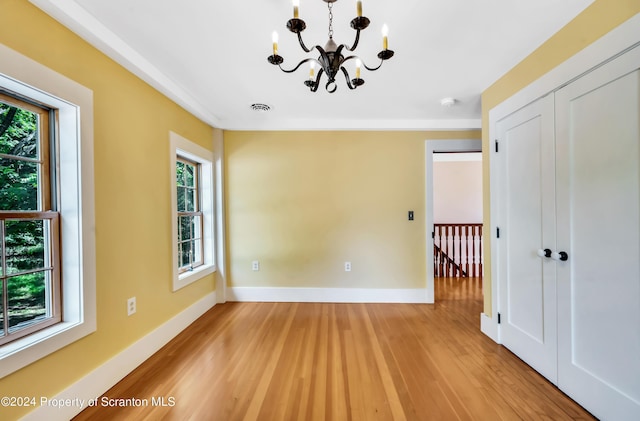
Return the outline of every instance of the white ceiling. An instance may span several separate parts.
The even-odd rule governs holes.
[[[296,73],[286,74],[266,61],[272,50],[271,33],[276,29],[280,35],[279,52],[285,59],[283,67],[293,68],[301,59],[318,55],[304,53],[298,45],[296,36],[284,27],[292,15],[291,0],[30,0],[37,6],[207,123],[220,128],[237,130],[270,129],[467,129],[480,127],[480,94],[494,82],[587,7],[594,0],[363,0],[363,14],[371,20],[371,26],[362,33],[357,53],[370,67],[378,65],[377,53],[382,47],[381,27],[385,22],[389,27],[389,47],[396,55],[375,72],[361,71],[366,84],[353,91],[348,89],[342,76],[337,77],[338,89],[333,95],[325,91],[323,81],[318,92],[312,93],[302,84],[308,77],[308,66],[302,66]],[[307,46],[327,43],[327,4],[320,0],[301,0],[300,16],[308,26],[302,35]],[[355,32],[348,24],[356,13],[356,0],[344,0],[334,3],[334,41],[352,45]],[[261,113],[250,110],[252,103],[267,103],[272,111]],[[457,104],[449,108],[439,105],[443,97],[455,97]],[[353,78],[353,61],[345,65]]]

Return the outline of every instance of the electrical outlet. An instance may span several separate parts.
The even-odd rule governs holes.
[[[132,297],[127,300],[127,315],[130,316],[135,313],[136,313],[136,297]]]
[[[260,265],[259,261],[256,260],[252,262],[252,270],[255,271],[259,271],[260,269]]]
[[[350,272],[351,270],[351,262],[345,262],[344,266],[344,270],[347,272]]]

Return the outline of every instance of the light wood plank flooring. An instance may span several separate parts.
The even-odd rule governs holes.
[[[188,420],[570,420],[593,419],[588,413],[506,349],[487,338],[479,331],[479,317],[482,310],[481,283],[479,279],[437,279],[435,305],[372,304],[231,303],[217,305],[104,395],[108,399],[136,398],[148,401],[148,405],[110,408],[102,406],[87,409],[77,416],[76,420]],[[152,397],[165,398],[165,403],[175,402],[174,406],[153,406]]]

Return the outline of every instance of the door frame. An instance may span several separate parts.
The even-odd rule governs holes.
[[[434,273],[433,269],[434,263],[433,255],[434,241],[432,233],[434,222],[433,193],[434,188],[433,171],[433,156],[434,152],[482,152],[482,141],[479,137],[478,139],[453,139],[449,140],[435,139],[425,139],[425,146],[425,230],[427,257],[426,261],[427,265],[426,275],[426,303],[435,303],[434,284]]]

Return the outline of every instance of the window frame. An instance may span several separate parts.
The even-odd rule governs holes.
[[[5,265],[0,272],[0,283],[2,290],[0,308],[2,308],[3,316],[0,339],[0,346],[48,327],[61,321],[62,300],[61,295],[59,213],[55,210],[58,208],[54,193],[57,189],[57,178],[55,172],[55,166],[51,165],[50,156],[56,156],[55,128],[57,124],[56,111],[47,107],[22,98],[17,94],[0,88],[0,102],[18,108],[28,111],[38,116],[37,156],[33,158],[7,154],[0,154],[4,158],[37,164],[38,189],[36,209],[20,209],[0,210],[0,262],[6,264],[6,248],[4,242],[4,232],[7,221],[20,221],[37,220],[48,221],[48,234],[45,238],[48,245],[48,259],[50,266],[26,273],[47,272],[50,279],[47,290],[47,309],[48,317],[13,332],[9,326],[8,291],[7,281],[16,274],[5,273]]]
[[[186,217],[198,218],[199,222],[199,228],[197,235],[191,236],[185,241],[181,234],[181,224],[178,222],[178,251],[180,255],[181,245],[187,242],[196,241],[199,243],[200,255],[197,260],[192,260],[189,265],[181,265],[179,260],[178,267],[179,274],[189,271],[191,271],[204,264],[204,257],[203,253],[204,249],[204,216],[202,212],[201,193],[201,164],[178,155],[176,159],[176,164],[180,162],[194,168],[194,184],[192,189],[194,192],[194,211],[181,210],[177,210],[177,218]],[[177,187],[189,188],[191,186],[186,186],[182,185]]]
[[[64,280],[60,292],[63,298],[61,312],[62,320],[56,324],[0,346],[0,379],[96,331],[96,276],[94,183],[93,160],[93,94],[91,90],[7,47],[0,44],[0,88],[56,111],[57,123],[55,134],[59,159],[55,161],[59,189],[53,193],[59,202],[60,224],[60,266]]]
[[[172,235],[172,251],[173,271],[172,288],[174,292],[216,271],[215,256],[215,217],[214,213],[215,207],[214,172],[214,156],[213,152],[204,148],[174,132],[170,131],[169,136],[170,153],[171,195],[172,219],[171,223]],[[178,259],[178,231],[177,184],[176,165],[179,159],[198,164],[199,170],[199,202],[202,215],[202,253],[203,263],[192,270],[181,271]]]
[[[0,346],[14,341],[60,322],[62,318],[61,313],[62,309],[59,242],[60,238],[59,223],[59,212],[48,211],[38,212],[14,212],[0,211],[0,231],[4,230],[5,221],[21,221],[36,220],[49,221],[49,249],[51,265],[46,267],[17,274],[6,274],[3,267],[2,276],[2,298],[6,300],[8,288],[5,281],[14,276],[31,273],[48,271],[51,278],[48,295],[50,295],[48,312],[51,313],[49,317],[13,332],[12,333],[9,325],[8,310],[3,302],[2,307],[6,317],[3,317],[2,335],[0,335]],[[0,234],[0,242],[5,238]],[[7,250],[2,243],[2,251]]]
[[[57,186],[55,174],[53,174],[50,167],[51,161],[50,150],[56,151],[55,132],[51,132],[58,124],[57,111],[44,105],[37,104],[17,93],[7,91],[0,86],[0,101],[11,106],[29,111],[39,116],[40,123],[38,127],[39,133],[38,146],[39,158],[28,158],[16,156],[12,159],[17,159],[26,162],[38,163],[42,169],[39,173],[39,178],[42,178],[47,188],[38,191],[38,211],[56,210],[56,200],[52,200],[53,192],[57,190]]]

